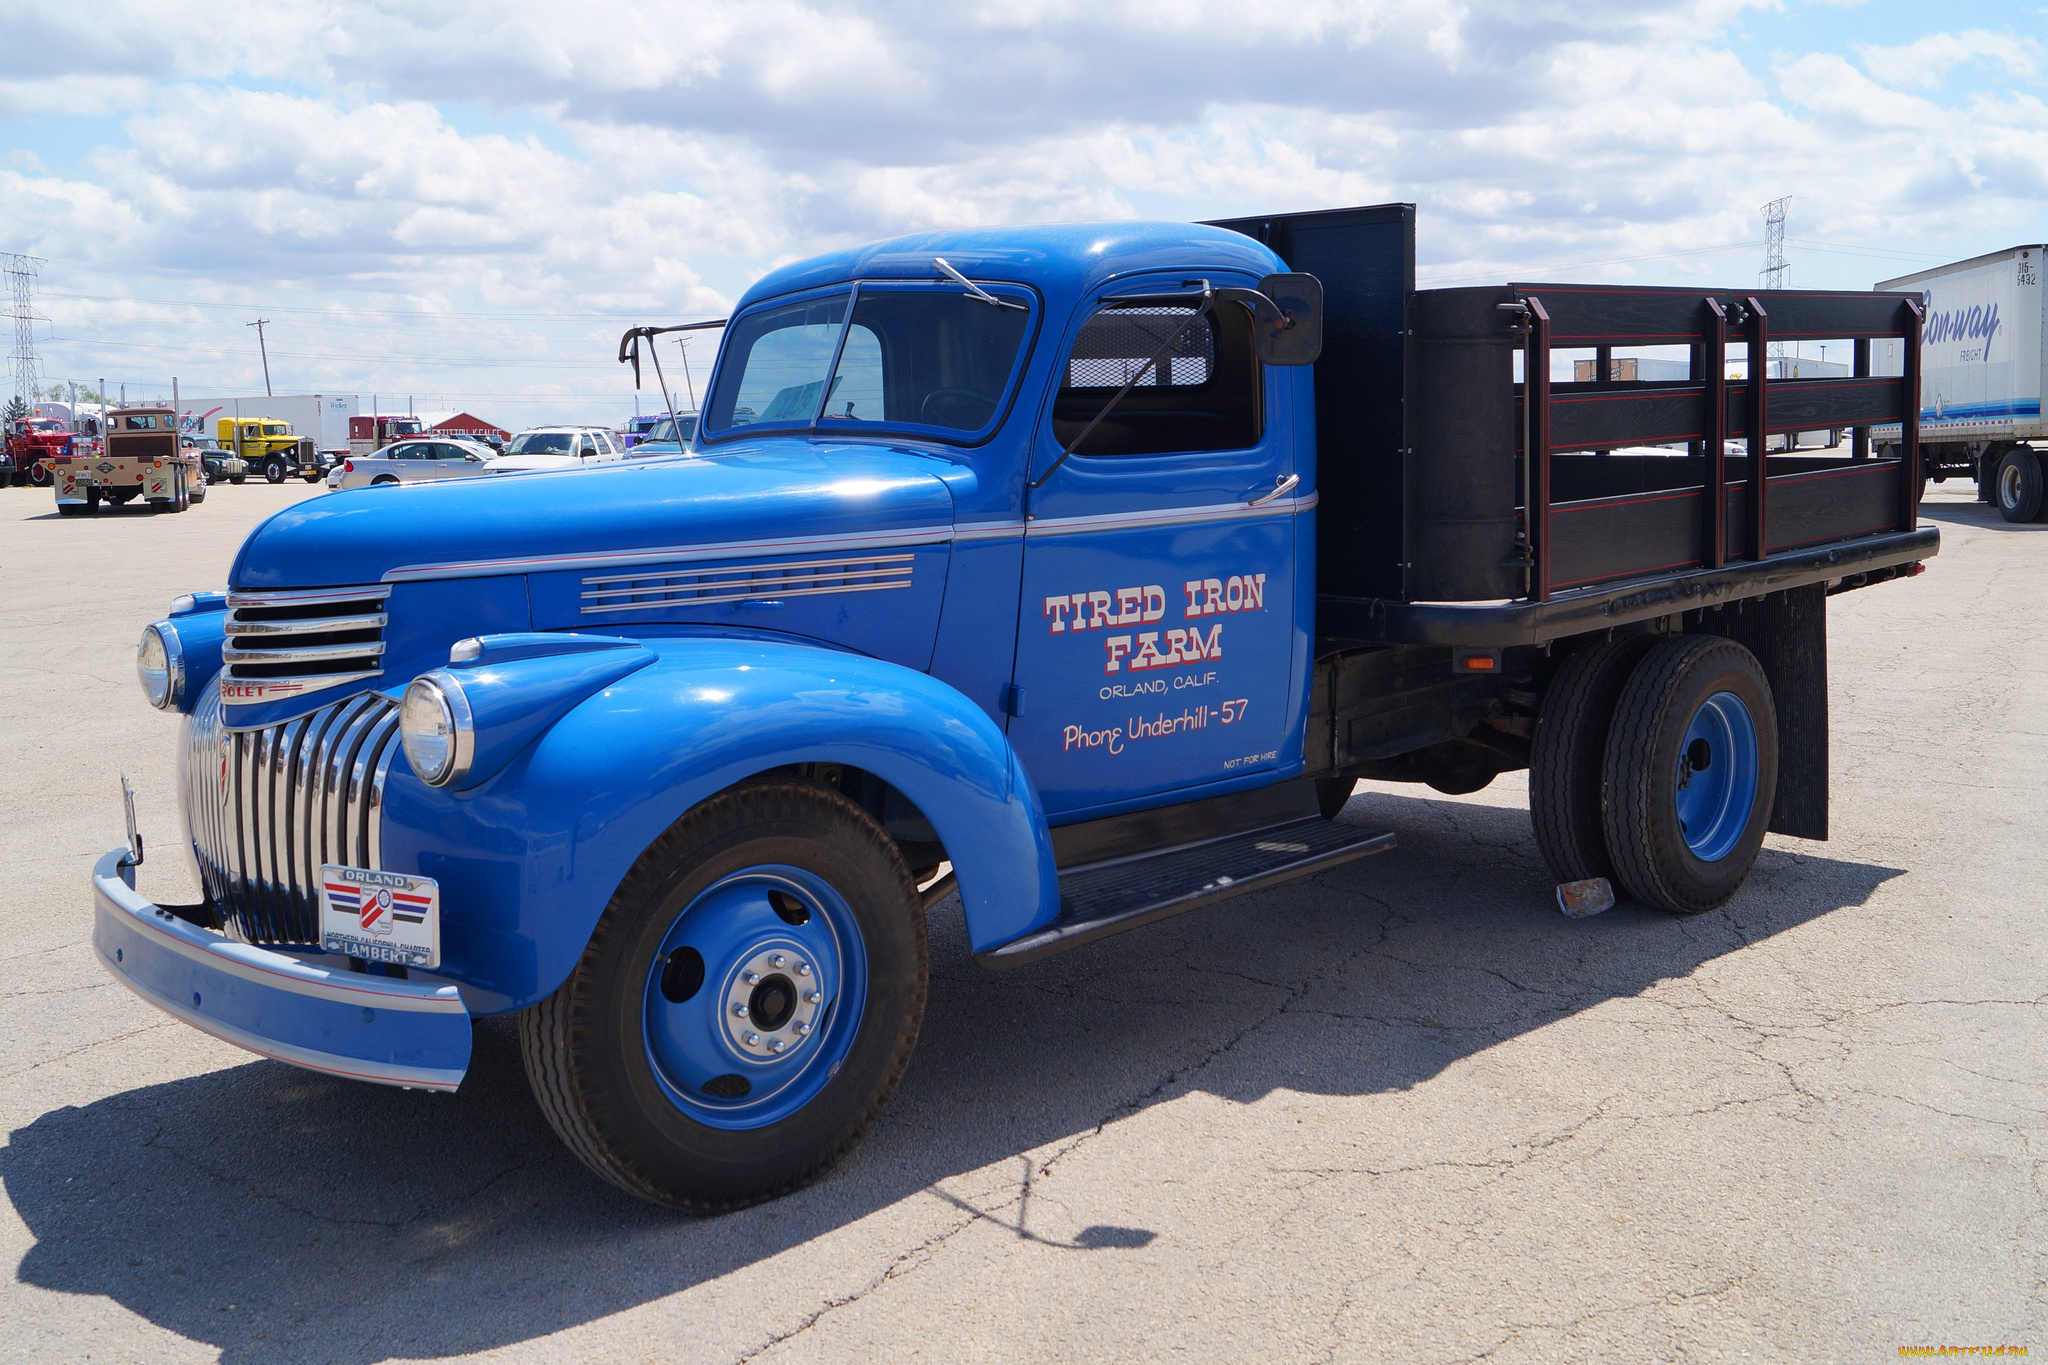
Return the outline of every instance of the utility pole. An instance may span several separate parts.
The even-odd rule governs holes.
[[[34,346],[33,323],[39,318],[33,307],[34,282],[45,260],[15,253],[0,253],[0,267],[8,277],[11,288],[14,335],[12,362],[14,393],[25,404],[32,406],[37,398],[37,359]]]
[[[266,396],[272,396],[271,382],[267,364],[267,347],[264,340],[264,328],[269,320],[265,319],[260,319],[244,325],[254,326],[258,330],[259,338],[259,349],[262,355],[266,387]]]
[[[1789,267],[1785,259],[1784,247],[1787,206],[1790,200],[1788,196],[1776,199],[1763,206],[1766,232],[1766,254],[1764,266],[1760,274],[1760,285],[1767,290],[1785,289]],[[1770,361],[1773,367],[1782,370],[1783,343],[1774,339],[1770,345]]]

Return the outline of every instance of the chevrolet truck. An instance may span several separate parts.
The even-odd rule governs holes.
[[[1527,284],[1415,290],[1412,205],[1198,224],[1140,223],[932,232],[784,266],[747,290],[727,326],[697,429],[678,453],[568,472],[347,491],[281,511],[247,537],[221,590],[190,593],[141,633],[137,669],[148,702],[182,720],[182,852],[196,856],[204,900],[160,905],[137,893],[138,830],[92,870],[99,960],[145,1000],[221,1040],[326,1075],[447,1092],[463,1082],[476,1016],[517,1014],[531,1088],[559,1136],[599,1177],[660,1206],[717,1211],[776,1196],[820,1176],[877,1120],[911,1060],[927,999],[927,917],[954,900],[978,962],[1002,971],[1392,848],[1394,834],[1336,818],[1360,777],[1466,792],[1526,767],[1535,837],[1561,884],[1607,878],[1639,903],[1681,916],[1713,912],[1741,888],[1767,832],[1823,840],[1829,829],[1826,599],[1921,571],[1940,538],[1917,520],[1914,376],[1776,379],[1761,362],[1774,338],[1891,338],[1918,355],[1919,300],[1880,293]],[[1684,381],[1557,383],[1554,355],[1614,345],[1691,347]],[[1905,419],[1896,459],[1764,454],[1771,434]],[[1745,350],[1754,380],[1726,379],[1728,348]],[[1680,442],[1699,453],[1594,454]]]

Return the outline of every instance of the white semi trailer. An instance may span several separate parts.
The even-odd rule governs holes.
[[[2048,245],[2022,245],[1876,284],[1876,289],[1920,291],[1925,301],[1919,431],[1922,466],[1937,483],[1953,472],[1975,477],[1980,497],[1995,504],[2008,522],[2048,520],[2048,426],[2041,405],[2048,378],[2048,336],[2045,332],[2041,277]],[[1876,342],[1871,367],[1876,374],[1902,374],[1903,358],[1896,340]],[[1897,442],[1899,426],[1872,428],[1873,443]]]

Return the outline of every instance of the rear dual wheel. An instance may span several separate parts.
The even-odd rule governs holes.
[[[853,1148],[892,1097],[916,1044],[926,998],[927,950],[921,901],[897,847],[865,811],[836,792],[801,782],[748,785],[715,796],[684,816],[650,847],[620,885],[569,980],[521,1016],[522,1048],[531,1085],[553,1128],[588,1167],[630,1193],[666,1207],[711,1212],[753,1204],[809,1184]]]
[[[1613,641],[1580,652],[1562,666],[1539,719],[1530,773],[1532,816],[1541,849],[1560,882],[1607,875],[1632,899],[1673,913],[1692,914],[1714,909],[1734,895],[1754,865],[1770,815],[1777,781],[1777,731],[1774,705],[1761,666],[1746,648],[1718,636],[1685,636]]]
[[[2037,453],[2029,446],[2017,446],[2004,452],[1997,463],[1993,479],[1991,500],[2008,523],[2027,523],[2041,520],[2048,511],[2048,485]]]

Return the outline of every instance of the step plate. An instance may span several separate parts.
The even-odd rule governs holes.
[[[1395,834],[1327,822],[1313,816],[1257,830],[1065,871],[1061,876],[1062,914],[1053,924],[975,956],[987,968],[1013,967],[1232,897],[1302,877],[1395,846]]]

